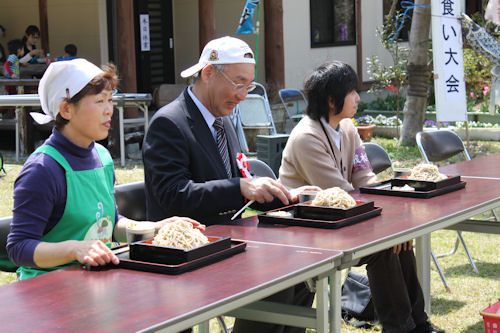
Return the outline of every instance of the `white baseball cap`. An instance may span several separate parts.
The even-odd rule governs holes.
[[[59,106],[67,96],[66,90],[68,91],[70,99],[84,88],[90,81],[103,72],[100,68],[85,59],[80,58],[75,60],[54,62],[50,64],[39,83],[38,91],[42,109],[45,114],[34,112],[30,113],[36,122],[40,124],[45,124],[55,119],[59,111]]]
[[[207,65],[210,64],[222,64],[245,63],[255,64],[254,53],[248,45],[247,43],[237,38],[227,36],[221,38],[215,39],[207,43],[203,50],[198,63],[181,72],[181,77],[186,78],[191,76],[197,73]]]

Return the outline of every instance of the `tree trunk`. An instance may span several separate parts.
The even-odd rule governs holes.
[[[403,111],[404,117],[400,143],[404,145],[415,145],[415,136],[417,132],[422,130],[425,119],[425,108],[430,71],[427,64],[428,58],[429,37],[431,13],[430,0],[416,0],[415,5],[425,5],[429,7],[414,7],[410,36],[410,46],[408,62],[408,83],[407,97]]]

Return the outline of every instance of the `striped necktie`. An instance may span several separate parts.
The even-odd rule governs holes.
[[[213,125],[216,130],[216,138],[218,149],[225,167],[228,178],[232,177],[231,167],[230,162],[226,136],[223,124],[222,118],[216,118]]]

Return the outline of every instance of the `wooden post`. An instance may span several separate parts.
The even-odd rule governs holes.
[[[122,92],[131,93],[137,92],[136,64],[135,28],[134,11],[133,0],[121,0],[116,2],[117,32],[116,30],[118,55],[118,72],[120,80],[120,87]],[[118,110],[115,109],[112,119],[112,125],[109,137],[111,144],[112,156],[119,156],[119,123]],[[124,110],[124,118],[138,118],[138,112],[136,108],[128,108]]]
[[[466,120],[465,123],[466,129],[465,127],[466,131],[466,140],[467,150],[471,151],[470,150],[470,133],[468,124],[468,120]]]
[[[118,67],[120,78],[120,85],[123,92],[133,93],[137,92],[136,73],[135,41],[134,24],[134,17],[133,0],[123,0],[121,1],[117,1],[117,21],[118,61]]]
[[[198,0],[199,18],[199,53],[201,53],[204,47],[208,42],[216,37],[216,32],[215,9],[215,0]]]
[[[48,17],[47,4],[47,0],[39,0],[39,12],[40,30],[41,46],[45,53],[50,53],[50,48],[48,28]]]
[[[361,4],[361,0],[356,0],[355,8],[356,22],[356,53],[357,67],[358,85],[358,89],[362,89],[363,85],[363,74],[362,43],[362,21]],[[399,137],[399,124],[397,132]]]
[[[278,90],[284,87],[284,58],[283,25],[283,9],[282,0],[265,0],[264,4],[265,42],[265,67],[267,88],[269,97],[271,101],[276,99]]]

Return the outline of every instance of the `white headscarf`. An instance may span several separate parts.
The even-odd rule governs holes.
[[[30,113],[37,123],[41,124],[45,124],[55,119],[59,111],[60,104],[67,98],[67,90],[71,99],[74,96],[79,92],[94,78],[103,72],[100,68],[86,60],[80,58],[75,60],[55,62],[50,64],[39,83],[38,91],[42,109],[45,114],[34,112]]]

